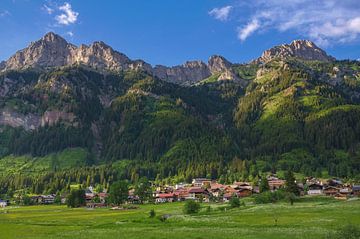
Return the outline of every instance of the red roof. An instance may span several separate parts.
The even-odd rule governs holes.
[[[158,197],[159,198],[170,198],[174,197],[174,194],[172,193],[166,193],[168,194],[164,193],[163,194],[159,194]]]

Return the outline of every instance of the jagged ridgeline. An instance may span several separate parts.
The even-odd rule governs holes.
[[[247,64],[234,64],[219,56],[212,56],[207,63],[195,61],[172,67],[158,66],[153,67],[142,60],[132,60],[100,41],[89,45],[74,46],[56,34],[50,33],[0,64],[0,89],[0,173],[5,181],[19,176],[43,181],[68,176],[67,181],[84,181],[91,175],[95,183],[107,183],[120,178],[136,179],[142,175],[153,179],[170,178],[182,180],[203,176],[228,180],[254,177],[262,172],[291,169],[304,175],[325,174],[344,177],[356,177],[360,170],[360,64],[356,61],[337,61],[311,42],[299,40],[267,50],[260,58]]]

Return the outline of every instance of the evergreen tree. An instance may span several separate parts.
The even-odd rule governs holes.
[[[263,176],[261,179],[259,189],[261,193],[265,192],[270,190],[269,184],[267,179],[266,176]]]
[[[290,170],[288,170],[285,175],[285,181],[286,179],[285,185],[285,189],[288,193],[292,194],[291,193],[297,196],[301,195],[300,194],[300,192],[298,186],[297,186],[295,178],[293,172]]]

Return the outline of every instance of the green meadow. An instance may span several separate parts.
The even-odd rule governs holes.
[[[360,225],[360,200],[342,201],[336,201],[332,199],[316,198],[318,199],[306,198],[292,206],[286,203],[254,205],[250,202],[240,208],[224,210],[225,205],[219,204],[209,204],[203,203],[201,211],[194,215],[183,215],[183,203],[173,203],[157,205],[140,205],[138,209],[124,210],[112,210],[105,208],[91,210],[84,208],[70,209],[65,206],[43,206],[9,207],[5,209],[0,209],[0,238],[73,238],[124,238],[128,239],[135,238],[173,238],[192,238],[196,239],[207,238],[211,239],[228,238],[272,238],[276,239],[317,238],[326,238],[327,235],[335,233],[338,228],[349,224]],[[160,221],[158,217],[165,214],[171,216],[165,222]],[[149,212],[151,208],[155,210],[157,216],[149,219]]]

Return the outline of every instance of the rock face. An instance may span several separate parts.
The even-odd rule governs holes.
[[[200,61],[189,61],[182,65],[173,67],[157,66],[153,69],[153,74],[159,78],[173,83],[185,85],[190,85],[200,81],[209,77],[211,73],[208,67],[204,62]]]
[[[215,55],[209,58],[208,65],[201,61],[191,61],[179,66],[170,67],[160,66],[156,66],[153,70],[153,74],[159,78],[163,80],[178,84],[185,85],[192,85],[201,81],[215,74],[219,74],[218,80],[238,80],[238,78],[232,69],[232,64],[223,57]]]
[[[284,58],[294,57],[305,60],[315,60],[329,62],[336,59],[330,56],[324,51],[318,47],[312,42],[308,40],[296,40],[289,44],[285,44],[271,48],[271,49],[264,51],[261,57],[256,60],[255,63],[264,63],[269,61],[275,58],[286,59]]]
[[[230,70],[232,66],[232,64],[223,57],[222,56],[214,55],[209,58],[208,65],[210,72],[213,74],[221,72],[224,72]]]
[[[42,126],[49,125],[53,125],[59,121],[62,120],[62,121],[71,123],[74,122],[75,118],[74,114],[61,111],[47,111],[41,116],[29,113],[25,115],[9,109],[4,109],[0,111],[0,125],[5,125],[13,127],[21,127],[28,131],[34,130]]]
[[[28,131],[30,130],[34,130],[39,127],[41,122],[41,118],[40,117],[33,114],[29,114],[25,115],[15,112],[8,110],[2,110],[0,114],[0,125],[5,125],[13,127],[22,127],[26,130]]]
[[[78,47],[69,43],[60,36],[50,32],[38,41],[32,43],[26,48],[19,51],[5,62],[0,65],[0,69],[4,70],[21,69],[32,67],[35,68],[58,67],[73,65],[78,64],[83,64],[93,68],[100,69],[120,70],[135,69],[140,66],[146,69],[152,68],[151,66],[141,61],[132,61],[125,55],[114,50],[109,46],[102,42],[95,42],[89,46],[81,45]]]

